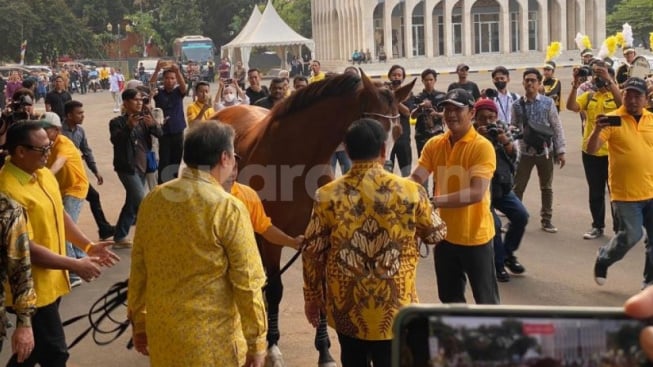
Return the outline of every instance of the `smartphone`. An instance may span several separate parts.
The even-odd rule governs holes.
[[[392,367],[515,366],[622,366],[645,366],[650,365],[639,345],[639,333],[647,322],[630,318],[624,314],[621,308],[534,306],[434,305],[417,305],[403,308],[395,319],[392,346]]]
[[[621,126],[621,120],[620,116],[606,116],[605,118],[609,125],[612,126]]]

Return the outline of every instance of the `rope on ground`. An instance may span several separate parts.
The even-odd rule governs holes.
[[[82,340],[91,332],[94,342],[98,345],[108,345],[120,337],[130,326],[130,321],[126,319],[122,321],[119,320],[112,315],[113,311],[122,306],[126,306],[128,283],[128,278],[127,280],[113,284],[106,293],[99,298],[91,307],[88,313],[71,318],[63,322],[64,327],[75,323],[86,318],[88,319],[90,326],[86,329],[77,337],[73,341],[68,347],[70,350]],[[133,345],[131,338],[126,348],[131,348]],[[112,335],[107,340],[106,335]]]

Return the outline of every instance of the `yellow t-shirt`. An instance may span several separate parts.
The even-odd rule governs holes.
[[[581,110],[586,112],[585,126],[583,132],[582,148],[583,152],[587,152],[587,145],[591,134],[596,124],[596,117],[599,115],[611,112],[617,109],[618,107],[611,92],[586,92],[577,97],[576,101],[579,105]],[[608,148],[606,143],[597,151],[593,155],[598,156],[608,156]]]
[[[66,161],[61,169],[55,174],[59,187],[62,196],[70,196],[81,199],[85,199],[87,195],[89,187],[89,181],[84,166],[81,153],[70,139],[60,133],[55,140],[47,162],[47,167],[51,167],[58,157],[65,157]]]
[[[608,115],[617,115],[621,117],[622,126],[604,128],[600,134],[600,138],[608,143],[609,161],[609,177],[610,195],[612,201],[624,201],[628,202],[646,200],[653,198],[653,170],[651,148],[653,144],[653,114],[645,109],[638,123],[635,119],[626,112],[625,107],[621,107]]]
[[[205,104],[198,102],[200,101],[196,101],[187,107],[187,111],[186,115],[189,127],[192,127],[193,121],[197,119],[201,110]],[[215,112],[213,108],[209,107],[200,118],[202,122],[209,119]]]
[[[310,83],[317,82],[325,79],[326,75],[324,72],[321,72],[316,75],[311,76],[308,81],[310,85]]]
[[[8,159],[0,171],[0,191],[5,193],[26,209],[28,220],[27,225],[28,235],[31,240],[57,254],[66,256],[64,220],[64,210],[58,184],[54,176],[47,168],[38,169],[35,173],[31,175],[17,167]],[[41,307],[49,305],[70,291],[68,272],[64,270],[47,269],[32,263],[32,274],[37,298],[36,307]],[[6,300],[6,305],[12,305],[13,301],[9,291]]]
[[[231,194],[242,202],[243,202],[249,213],[250,219],[255,232],[261,234],[268,230],[272,224],[271,219],[266,214],[260,198],[254,189],[234,181],[231,190]]]
[[[452,146],[449,141],[450,131],[429,140],[424,147],[418,165],[434,174],[434,189],[435,195],[444,195],[457,192],[469,188],[473,176],[491,180],[496,168],[496,155],[492,144],[472,127],[463,137]],[[490,194],[488,185],[488,189],[481,201],[477,203],[458,208],[440,208],[440,214],[447,225],[447,235],[446,240],[454,244],[470,246],[487,244],[495,235],[493,218],[490,211]]]

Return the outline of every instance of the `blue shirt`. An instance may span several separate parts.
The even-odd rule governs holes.
[[[162,126],[163,132],[164,135],[182,133],[186,127],[185,114],[184,116],[183,101],[184,96],[180,91],[179,87],[177,86],[169,92],[163,88],[159,88],[157,93],[154,98],[157,107],[162,109],[164,114],[164,122]]]

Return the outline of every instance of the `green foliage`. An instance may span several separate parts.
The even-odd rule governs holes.
[[[653,1],[649,0],[623,0],[617,4],[614,11],[608,15],[606,25],[607,34],[610,35],[621,31],[623,23],[628,23],[633,28],[634,45],[644,44],[645,48],[649,46],[649,32],[653,32],[653,25],[650,20],[653,19]]]
[[[281,18],[294,30],[301,35],[307,38],[312,38],[311,6],[310,0],[295,0],[291,1],[285,0],[273,0],[274,5]]]

